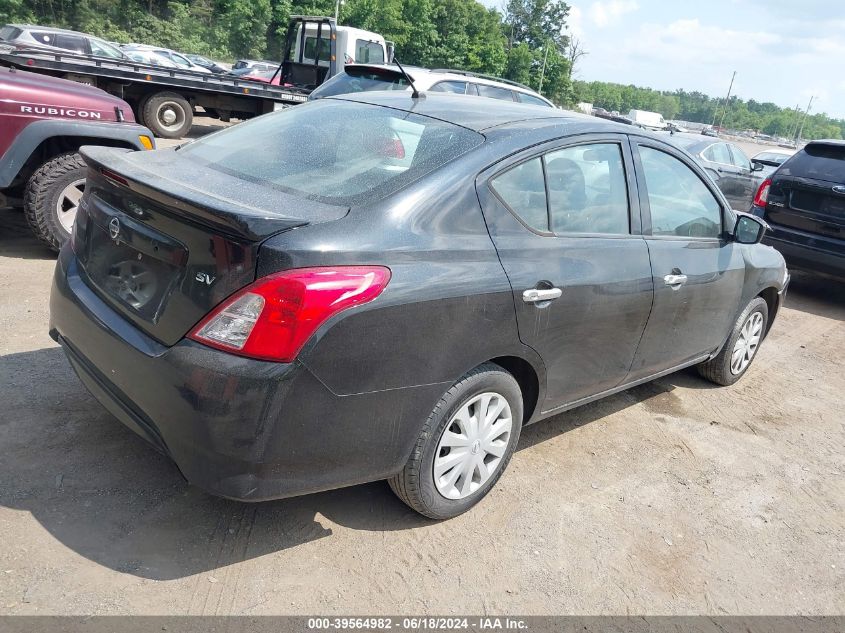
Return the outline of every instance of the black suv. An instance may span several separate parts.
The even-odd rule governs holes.
[[[845,140],[820,140],[811,142],[790,158],[775,172],[760,184],[750,212],[765,219],[771,227],[764,240],[782,253],[790,266],[845,278]]]

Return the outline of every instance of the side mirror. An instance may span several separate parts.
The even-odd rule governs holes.
[[[743,244],[755,244],[761,241],[766,231],[769,227],[767,223],[760,218],[750,214],[740,212],[736,212],[738,216],[733,233],[735,242]]]
[[[756,161],[752,161],[752,166],[751,171],[753,172],[762,171],[764,167],[764,165],[763,164]]]

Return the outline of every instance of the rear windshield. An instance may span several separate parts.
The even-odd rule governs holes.
[[[845,145],[831,145],[820,143],[810,143],[801,151],[797,153],[784,165],[783,174],[816,179],[840,183],[845,183]]]
[[[485,138],[473,131],[441,121],[399,110],[363,104],[322,100],[257,118],[208,136],[183,147],[180,152],[211,168],[235,177],[326,203],[350,206],[386,197],[481,144]]]
[[[402,75],[397,71],[347,67],[345,71],[340,73],[324,83],[310,94],[312,99],[344,94],[348,94],[369,91],[394,90],[405,90],[408,84]]]
[[[22,30],[10,25],[6,25],[0,28],[0,41],[8,41],[17,38],[21,34]]]

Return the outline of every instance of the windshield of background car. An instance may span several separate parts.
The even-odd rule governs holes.
[[[835,145],[820,143],[810,143],[801,151],[791,157],[782,170],[782,174],[816,179],[839,183],[845,183],[845,145]]]
[[[260,117],[208,136],[180,149],[180,154],[213,169],[246,181],[331,204],[350,206],[386,197],[480,145],[485,138],[476,132],[442,121],[395,109],[356,103],[322,100]]]
[[[772,152],[763,152],[758,154],[754,158],[754,160],[762,162],[763,161],[772,163],[781,164],[786,161],[789,157],[789,155]]]
[[[409,84],[398,71],[355,68],[348,67],[345,71],[328,80],[310,94],[313,99],[343,94],[347,94],[370,91],[393,90],[405,90]]]

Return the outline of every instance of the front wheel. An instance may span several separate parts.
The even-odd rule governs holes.
[[[87,167],[80,155],[74,152],[60,155],[47,162],[34,172],[27,183],[24,198],[24,208],[26,220],[35,235],[52,249],[58,251],[70,237],[80,201],[84,191]]]
[[[746,307],[736,321],[726,344],[717,356],[710,360],[698,365],[698,372],[706,379],[717,384],[725,386],[731,385],[738,381],[745,373],[754,359],[767,330],[768,318],[768,305],[764,299],[756,297]]]
[[[516,447],[520,434],[523,412],[522,395],[516,379],[500,367],[491,363],[485,363],[464,376],[447,391],[435,407],[422,429],[413,451],[403,470],[388,482],[398,497],[417,512],[434,519],[450,518],[465,512],[481,500],[496,483],[506,467]]]

